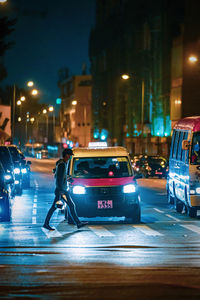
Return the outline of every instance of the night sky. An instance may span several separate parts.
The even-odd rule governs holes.
[[[95,21],[95,0],[75,0],[71,1],[65,0],[50,1],[46,0],[9,0],[9,14],[13,16],[16,15],[18,20],[16,25],[16,29],[9,38],[9,40],[14,40],[16,44],[12,49],[8,50],[4,60],[8,73],[8,77],[2,84],[11,84],[15,83],[24,88],[26,80],[33,80],[41,93],[41,102],[55,104],[55,100],[59,95],[59,90],[57,86],[58,76],[58,71],[60,68],[67,67],[70,69],[70,75],[77,75],[81,73],[83,63],[87,63],[87,73],[89,73],[89,69],[88,44],[90,31]]]

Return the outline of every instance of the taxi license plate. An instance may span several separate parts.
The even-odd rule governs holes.
[[[113,207],[113,201],[111,200],[98,200],[97,205],[98,209],[112,209]]]

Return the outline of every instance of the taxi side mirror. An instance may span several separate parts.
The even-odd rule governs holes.
[[[182,150],[188,150],[190,146],[190,141],[186,140],[183,140],[182,143]]]

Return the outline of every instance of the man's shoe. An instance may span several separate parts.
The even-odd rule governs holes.
[[[81,222],[77,224],[77,228],[80,229],[80,228],[85,226],[88,225],[88,222]]]
[[[48,224],[44,224],[43,227],[44,228],[48,230],[53,231],[56,229],[54,228],[53,228],[49,225]]]

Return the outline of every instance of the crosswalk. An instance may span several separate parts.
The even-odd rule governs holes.
[[[127,224],[109,225],[89,225],[83,228],[79,233],[86,235],[92,234],[97,237],[102,238],[112,238],[119,237],[117,238],[137,237],[141,236],[161,238],[171,237],[177,235],[182,236],[185,234],[188,236],[194,234],[200,235],[200,225],[192,224],[188,224],[188,222],[183,223],[178,222],[174,224],[171,222],[163,222],[161,227],[161,223],[149,224],[143,224],[131,225]],[[67,229],[67,233],[73,233],[77,229],[72,225],[65,225],[65,226],[62,228],[57,227],[55,232],[50,232],[42,228],[42,230],[45,234],[47,238],[58,236],[66,235],[66,231]],[[171,227],[175,224],[176,226]],[[63,232],[63,228],[66,228],[65,229]]]

